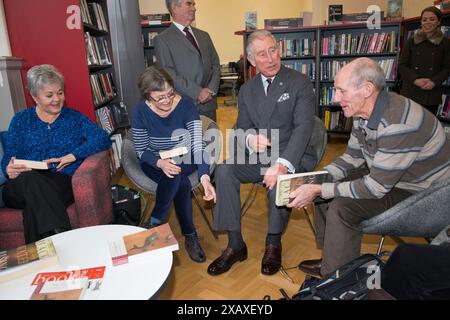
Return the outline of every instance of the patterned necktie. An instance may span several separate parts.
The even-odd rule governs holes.
[[[185,26],[184,31],[186,33],[186,37],[192,45],[196,48],[200,55],[201,55],[201,53],[197,44],[194,37],[187,26],[186,28]]]
[[[272,82],[272,79],[268,79],[270,78],[266,79],[267,83],[266,93],[266,97],[269,93],[269,90],[271,86]]]

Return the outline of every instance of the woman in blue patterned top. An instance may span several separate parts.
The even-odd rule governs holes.
[[[1,164],[2,170],[9,178],[3,192],[3,199],[7,207],[23,209],[24,236],[27,244],[43,238],[72,228],[66,210],[69,205],[74,202],[71,181],[71,177],[84,159],[91,155],[107,149],[111,146],[111,141],[107,134],[85,116],[74,110],[64,106],[64,78],[53,65],[39,65],[31,68],[27,74],[27,86],[36,105],[16,114],[12,119],[8,132],[6,148]],[[15,164],[14,159],[21,159],[47,162],[51,169],[42,171],[32,170],[23,165]]]
[[[196,170],[205,191],[204,200],[216,200],[215,190],[210,181],[208,165],[204,161],[203,153],[202,128],[198,112],[192,101],[183,98],[174,91],[172,77],[163,69],[155,65],[144,70],[139,80],[139,86],[141,94],[144,99],[133,111],[132,118],[132,133],[137,156],[141,161],[141,166],[145,174],[158,184],[156,192],[156,202],[150,218],[144,226],[148,228],[160,224],[167,219],[168,211],[173,201],[182,232],[185,237],[185,247],[191,259],[197,262],[204,262],[206,258],[198,240],[192,216],[191,186],[188,176]],[[188,152],[186,156],[180,157],[168,159],[161,159],[159,152],[185,147]]]

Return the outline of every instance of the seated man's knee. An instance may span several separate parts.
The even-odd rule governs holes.
[[[351,219],[353,216],[351,208],[351,203],[352,199],[340,197],[334,199],[329,203],[327,212],[326,213],[326,220],[342,220],[346,221]]]
[[[223,179],[228,177],[234,174],[233,169],[233,165],[227,164],[221,164],[216,167],[214,175],[216,181],[220,181],[220,179]]]

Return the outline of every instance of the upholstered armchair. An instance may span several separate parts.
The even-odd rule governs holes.
[[[110,185],[110,171],[108,151],[103,151],[85,159],[73,176],[72,180],[72,184],[75,202],[66,209],[73,229],[78,228],[102,224],[109,224],[112,220],[112,201]],[[9,208],[0,208],[0,249],[7,249],[17,247],[25,243],[23,231],[22,214],[22,210]]]

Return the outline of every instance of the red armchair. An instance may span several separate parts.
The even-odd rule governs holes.
[[[96,225],[112,223],[112,201],[110,183],[110,175],[108,151],[104,151],[86,158],[74,174],[72,178],[72,184],[75,202],[69,206],[67,210],[71,224],[72,229]],[[8,249],[17,247],[25,243],[23,231],[22,214],[22,210],[9,208],[0,208],[0,249]]]

